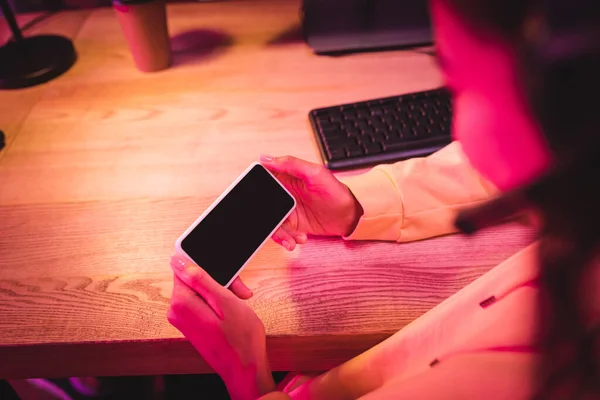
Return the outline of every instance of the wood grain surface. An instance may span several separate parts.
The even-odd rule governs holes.
[[[0,92],[0,127],[8,136],[8,146],[0,154],[0,378],[207,372],[207,366],[165,318],[173,280],[167,263],[176,238],[260,153],[287,154],[318,162],[318,152],[307,123],[307,112],[315,107],[438,87],[441,78],[431,57],[417,50],[330,57],[318,57],[301,41],[298,31],[299,2],[274,0],[169,5],[168,18],[175,63],[169,70],[144,75],[135,69],[112,9],[58,13],[31,30],[62,33],[73,38],[80,58],[69,73],[45,85],[20,91]],[[270,242],[241,275],[256,294],[250,303],[267,327],[269,356],[274,370],[317,370],[335,366],[389,336],[531,241],[528,230],[511,225],[471,238],[453,236],[407,244],[346,242],[342,240],[314,238],[290,254]],[[232,251],[244,233],[232,231]]]

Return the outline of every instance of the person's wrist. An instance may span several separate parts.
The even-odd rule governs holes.
[[[364,212],[363,208],[350,189],[346,186],[348,194],[347,206],[346,204],[345,209],[344,215],[347,216],[341,230],[342,234],[340,235],[345,237],[349,236],[353,233],[357,226]]]
[[[267,360],[252,365],[242,366],[234,370],[230,371],[222,377],[230,395],[233,400],[238,400],[255,399],[263,395],[274,391],[276,388]]]

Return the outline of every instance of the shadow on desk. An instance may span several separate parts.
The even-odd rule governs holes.
[[[179,33],[171,38],[171,45],[173,57],[173,66],[177,66],[187,64],[195,64],[207,62],[217,57],[225,52],[230,47],[234,44],[233,38],[227,34],[217,30],[199,29]]]
[[[303,43],[304,41],[301,25],[296,24],[291,26],[270,40],[269,39],[268,45],[273,46],[281,46],[291,44]]]

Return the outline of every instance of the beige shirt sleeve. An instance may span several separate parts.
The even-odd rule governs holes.
[[[454,221],[457,212],[461,209],[487,200],[497,194],[497,189],[490,183],[482,178],[468,161],[459,142],[456,141],[428,157],[416,158],[389,165],[380,165],[363,174],[339,179],[348,186],[363,208],[364,213],[353,233],[344,239],[353,240],[382,240],[404,242],[418,240],[455,232]]]

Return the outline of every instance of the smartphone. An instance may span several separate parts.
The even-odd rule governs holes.
[[[176,251],[201,267],[217,282],[227,288],[239,274],[244,267],[275,232],[296,207],[295,198],[270,172],[259,163],[253,163],[236,179],[176,241]]]

